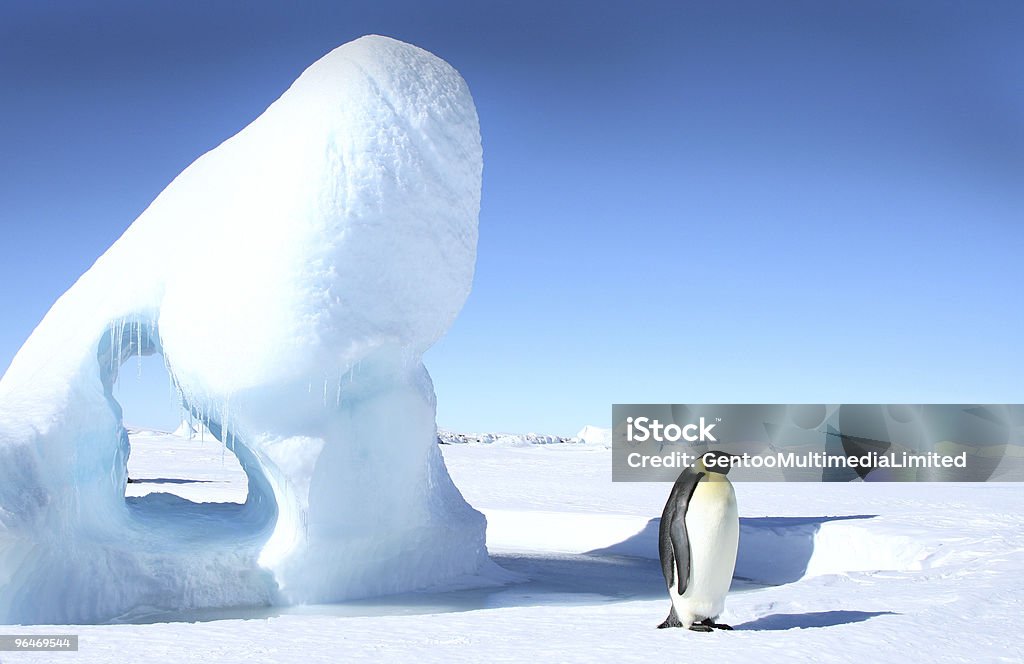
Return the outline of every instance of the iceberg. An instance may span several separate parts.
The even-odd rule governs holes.
[[[484,542],[485,518],[466,503],[450,479],[436,444],[435,393],[420,356],[450,327],[471,289],[475,264],[483,155],[476,111],[466,83],[449,64],[422,49],[388,38],[369,35],[339,47],[312,65],[255,121],[186,168],[48,312],[0,379],[0,623],[82,623],[127,619],[144,611],[325,602],[412,590],[478,574],[489,564]],[[162,355],[191,428],[206,428],[236,454],[249,480],[245,504],[197,504],[166,494],[124,498],[129,441],[113,389],[120,368],[134,356]]]

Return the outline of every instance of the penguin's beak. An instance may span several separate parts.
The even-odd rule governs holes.
[[[738,456],[725,453],[726,452],[716,452],[712,451],[704,455],[703,460],[705,467],[714,472],[722,474],[727,474],[734,463],[742,458]]]
[[[734,465],[742,461],[742,456],[736,455],[729,455],[723,454],[720,456],[728,459],[728,463],[722,463],[721,458],[719,461],[718,472],[724,474],[728,474],[728,473]]]

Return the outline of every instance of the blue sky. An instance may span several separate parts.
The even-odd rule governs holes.
[[[387,34],[422,46],[451,62],[469,82],[481,119],[486,161],[477,272],[473,294],[449,335],[425,356],[438,394],[439,423],[455,429],[573,433],[585,423],[607,424],[612,402],[1021,402],[1024,328],[1024,8],[1018,3],[866,2],[593,3],[589,2],[193,2],[5,2],[0,23],[0,370],[9,361],[55,299],[107,248],[180,170],[258,116],[304,68],[330,49],[365,33]],[[157,360],[146,360],[141,381],[126,369],[120,391],[128,422],[168,427],[175,416]]]

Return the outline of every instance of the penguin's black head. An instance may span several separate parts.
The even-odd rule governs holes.
[[[723,474],[727,474],[734,463],[738,461],[741,457],[723,452],[719,451],[709,451],[702,455],[701,459],[706,469],[711,472],[715,472]]]

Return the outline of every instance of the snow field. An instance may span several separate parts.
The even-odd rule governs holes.
[[[200,622],[18,628],[39,633],[59,631],[82,634],[81,662],[257,662],[417,661],[422,662],[591,662],[598,661],[735,662],[1019,662],[1024,654],[1024,643],[1015,628],[1024,588],[1024,494],[1016,484],[736,484],[742,524],[739,572],[762,583],[738,579],[726,602],[725,620],[736,627],[736,632],[707,634],[655,629],[669,607],[656,557],[657,520],[670,485],[610,483],[610,452],[602,447],[575,444],[502,447],[487,445],[441,446],[450,473],[468,501],[488,516],[488,544],[492,557],[510,572],[506,578],[478,579],[476,589],[443,588],[342,604],[252,611],[243,616],[207,616]],[[51,656],[24,654],[17,661],[57,661]],[[184,484],[163,484],[161,490],[181,490]],[[211,454],[199,445],[196,456]]]

